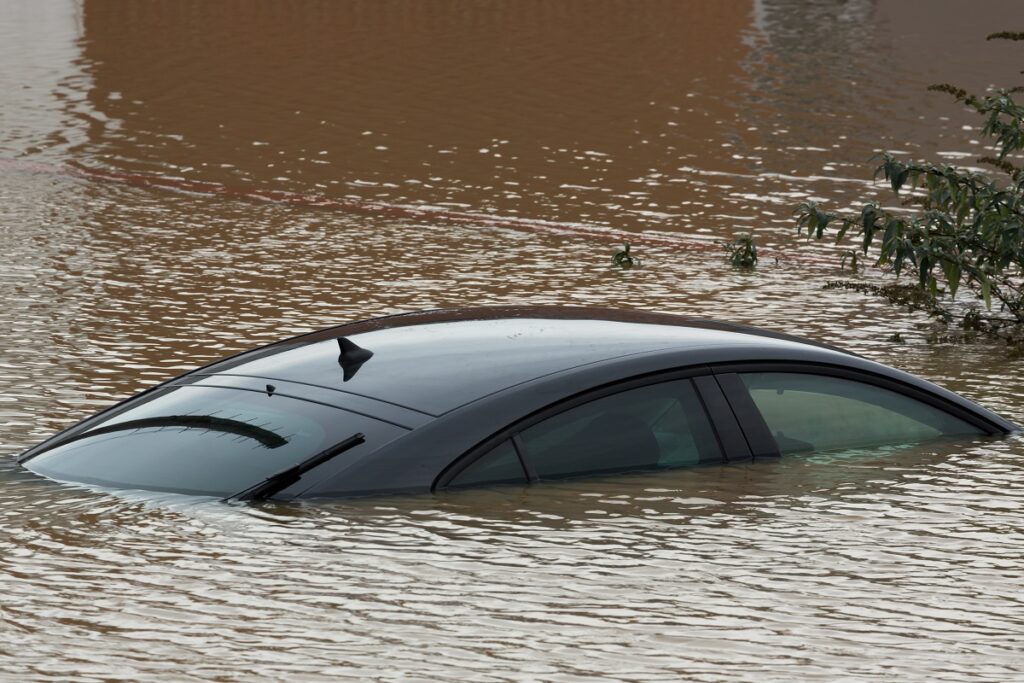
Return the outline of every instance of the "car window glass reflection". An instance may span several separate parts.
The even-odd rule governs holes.
[[[740,377],[774,437],[781,453],[788,453],[864,447],[879,444],[893,444],[918,442],[945,435],[981,434],[979,429],[943,411],[904,395],[876,386],[842,378],[801,373],[764,372],[760,373],[741,373]]]
[[[525,484],[527,479],[519,458],[514,447],[510,441],[505,441],[471,464],[449,484],[449,488],[458,488],[491,484]]]
[[[126,411],[38,455],[33,462],[38,472],[56,478],[116,487],[170,491],[218,496],[234,494],[339,442],[357,431],[378,434],[387,427],[375,420],[334,408],[278,395],[232,389],[186,386],[160,392],[137,407]]]
[[[566,411],[522,431],[520,435],[526,457],[541,479],[565,477],[596,473],[688,466],[708,461],[721,461],[721,455],[713,432],[691,382],[681,380],[650,385],[604,397]]]

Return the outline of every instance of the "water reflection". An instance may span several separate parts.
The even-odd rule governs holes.
[[[167,5],[151,11],[110,12],[101,5],[85,4],[83,51],[96,83],[89,100],[117,130],[96,127],[92,141],[77,152],[123,168],[174,173],[187,177],[295,191],[317,188],[326,194],[587,221],[607,221],[610,203],[630,213],[657,208],[644,186],[630,182],[655,168],[710,151],[706,142],[727,104],[709,101],[671,121],[691,86],[710,80],[729,82],[740,74],[741,34],[748,22],[749,3],[732,1],[711,4],[696,2],[608,3],[596,14],[587,3],[460,3],[358,2],[305,7],[263,3],[254,12],[247,3]],[[250,37],[260,36],[265,48],[254,52]],[[130,58],[141,49],[151,56],[144,62]]]
[[[735,679],[780,680],[796,675],[829,678],[839,671],[865,678],[898,665],[925,678],[958,678],[982,658],[992,678],[1013,676],[1019,645],[1019,505],[1006,505],[1005,485],[1020,478],[1020,461],[1006,441],[967,448],[910,449],[885,456],[863,454],[837,469],[809,459],[701,469],[660,477],[462,493],[445,497],[366,500],[317,505],[238,508],[192,501],[132,502],[35,485],[33,499],[5,504],[3,567],[10,578],[5,617],[14,626],[14,645],[32,645],[22,663],[50,673],[57,652],[92,652],[73,665],[100,673],[111,669],[93,636],[101,635],[143,676],[165,675],[178,660],[210,662],[193,670],[207,677],[242,673],[358,676],[386,656],[397,679],[408,673],[430,677],[508,676],[641,678],[727,672]],[[47,639],[28,638],[45,623]]]
[[[1019,51],[981,39],[1021,13],[1015,0],[992,0],[984,13],[955,2],[772,0],[715,2],[167,3],[79,3],[0,5],[0,328],[0,445],[8,455],[122,396],[203,362],[287,335],[367,316],[442,305],[521,303],[595,304],[712,316],[804,333],[938,381],[1022,422],[1020,364],[987,347],[926,344],[927,321],[852,292],[820,292],[824,280],[837,277],[828,245],[795,246],[789,207],[809,195],[853,205],[875,194],[863,162],[880,146],[968,160],[978,152],[973,118],[922,87],[941,79],[972,88],[1015,82]],[[248,508],[183,497],[115,496],[45,482],[0,462],[0,618],[9,649],[0,659],[3,675],[47,679],[286,677],[339,679],[612,680],[1014,679],[1021,672],[1021,441],[920,448],[843,460],[799,459],[695,470],[665,476],[419,498]],[[754,276],[731,272],[713,242],[740,229],[756,230],[766,258]],[[237,193],[170,190],[77,176],[68,167],[214,183]],[[644,267],[618,272],[607,261],[623,234],[630,235]],[[249,191],[328,198],[334,205],[245,199]],[[433,215],[372,209],[384,204],[435,210]],[[439,221],[436,210],[468,214],[463,221]],[[898,330],[908,344],[885,341]]]

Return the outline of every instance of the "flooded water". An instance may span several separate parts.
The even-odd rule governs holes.
[[[924,87],[938,80],[973,88],[1018,84],[1021,47],[983,41],[990,31],[1024,28],[1019,0],[991,0],[983,5],[919,0],[818,0],[414,2],[34,2],[0,1],[0,509],[0,677],[21,680],[201,680],[239,678],[318,680],[1024,680],[1024,441],[1012,438],[694,470],[665,475],[418,498],[239,508],[199,499],[103,494],[45,482],[14,467],[13,456],[49,433],[152,383],[240,349],[348,320],[439,306],[523,303],[589,304],[716,317],[809,335],[930,378],[1023,422],[1024,365],[994,346],[929,343],[928,319],[854,292],[821,291],[824,282],[841,277],[833,247],[799,240],[789,214],[808,196],[844,207],[878,195],[867,160],[879,147],[967,164],[982,153],[976,119]],[[732,272],[717,241],[741,231],[756,233],[763,261],[754,275]],[[611,268],[610,255],[627,239],[644,263],[630,272]]]

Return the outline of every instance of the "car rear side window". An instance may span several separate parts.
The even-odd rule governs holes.
[[[525,429],[519,434],[524,456],[542,480],[610,472],[687,466],[709,461],[721,462],[721,452],[710,424],[691,381],[687,379],[648,385],[608,396],[574,407]]]
[[[842,449],[887,444],[912,443],[946,435],[982,434],[978,428],[935,407],[894,391],[858,381],[823,375],[783,372],[759,372],[738,374],[777,442],[780,453]]]

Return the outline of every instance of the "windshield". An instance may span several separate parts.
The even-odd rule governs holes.
[[[169,388],[121,412],[24,462],[27,469],[55,479],[115,487],[179,492],[192,494],[226,496],[235,494],[360,432],[378,445],[402,432],[399,428],[348,411],[294,398],[251,391],[187,385]]]

